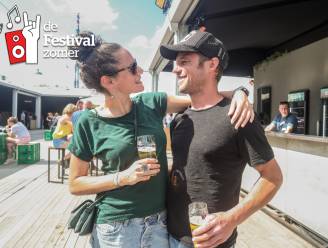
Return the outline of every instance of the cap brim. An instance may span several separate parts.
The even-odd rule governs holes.
[[[161,45],[160,50],[160,52],[161,56],[169,60],[176,60],[176,58],[179,52],[198,52],[195,49],[182,44],[178,44],[174,45]]]

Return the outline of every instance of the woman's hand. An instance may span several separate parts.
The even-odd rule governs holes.
[[[147,158],[145,159],[137,160],[127,169],[118,173],[118,178],[117,182],[119,186],[133,185],[143,181],[148,181],[152,176],[156,176],[160,171],[160,165],[156,159]]]
[[[254,113],[253,106],[248,100],[248,98],[246,94],[241,90],[237,90],[234,95],[232,99],[231,104],[228,115],[231,116],[231,123],[235,125],[235,129],[238,129],[240,126],[243,127],[249,122],[252,123],[254,119]]]

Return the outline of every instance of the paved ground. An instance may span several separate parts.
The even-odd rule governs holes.
[[[67,180],[64,184],[47,183],[47,168],[46,164],[47,148],[51,143],[42,140],[42,131],[33,131],[33,140],[41,142],[41,160],[38,164],[24,166],[12,164],[4,166],[0,166],[0,175],[7,170],[7,175],[0,178],[0,247],[89,247],[88,242],[89,236],[80,237],[66,227],[70,211],[82,201],[87,198],[91,198],[93,196],[85,196],[81,197],[73,196],[68,192]],[[260,210],[239,227],[239,234],[237,248],[307,248],[313,247],[301,238],[262,212]],[[56,172],[55,155],[52,162],[52,178],[56,180]],[[19,168],[15,171],[10,166]]]

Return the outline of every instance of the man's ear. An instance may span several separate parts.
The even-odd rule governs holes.
[[[216,70],[220,62],[218,58],[216,57],[215,57],[211,59],[211,64],[210,65],[211,69],[214,68],[212,69]]]

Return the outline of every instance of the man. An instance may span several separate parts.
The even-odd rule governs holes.
[[[72,116],[72,120],[73,126],[75,126],[79,118],[83,111],[87,110],[91,110],[93,105],[91,101],[86,101],[84,104],[83,101],[79,100],[77,104],[76,105],[78,108],[78,110],[74,112]]]
[[[9,117],[7,121],[7,123],[6,130],[8,135],[7,139],[8,159],[14,158],[13,157],[14,147],[18,144],[27,144],[31,141],[31,137],[29,132],[25,125],[23,123],[19,122],[18,121],[16,117]]]
[[[228,65],[228,55],[222,43],[210,33],[198,31],[193,31],[178,44],[161,46],[160,51],[162,56],[170,60],[176,60],[176,65],[173,71],[177,76],[180,92],[191,95],[191,107],[176,116],[171,124],[173,164],[168,191],[168,228],[170,235],[170,247],[192,247],[194,243],[198,248],[207,247],[214,247],[227,248],[234,247],[237,235],[236,227],[251,215],[270,201],[279,188],[282,182],[282,176],[280,168],[274,158],[273,152],[267,141],[262,128],[257,120],[238,130],[234,129],[228,116],[230,101],[218,93],[217,86],[223,71]],[[206,218],[206,222],[191,233],[189,225],[188,212],[188,205],[192,202],[206,202],[210,214]],[[260,173],[260,177],[252,191],[239,204],[239,195],[243,170],[247,162]]]
[[[296,133],[297,131],[297,117],[289,112],[289,103],[285,101],[281,101],[279,105],[279,114],[275,116],[275,117],[271,123],[265,128],[265,131],[274,131],[286,133]]]
[[[24,124],[25,124],[26,114],[25,116],[25,111],[22,111],[21,115],[20,116],[20,121]]]

